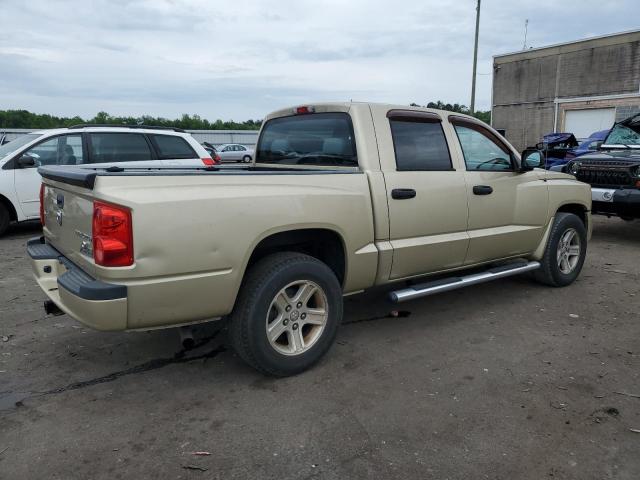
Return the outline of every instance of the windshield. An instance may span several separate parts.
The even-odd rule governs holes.
[[[605,140],[603,145],[640,145],[640,129],[636,127],[631,128],[621,124],[616,124],[611,131]]]
[[[352,125],[350,116],[345,113],[318,113],[277,118],[268,121],[263,128],[257,147],[256,162],[286,165],[345,166],[352,167],[358,165]]]
[[[42,135],[40,134],[26,134],[11,141],[1,146],[0,147],[0,159],[17,150],[23,146],[33,141]]]

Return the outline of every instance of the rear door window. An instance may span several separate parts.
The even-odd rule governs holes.
[[[397,171],[444,171],[453,169],[451,159],[441,123],[434,121],[426,122],[419,119],[403,120],[390,119],[390,123],[396,159]]]
[[[148,136],[154,144],[158,153],[160,159],[194,159],[199,158],[197,154],[185,139],[179,136],[171,135],[152,134]]]
[[[276,118],[268,121],[263,128],[257,147],[256,162],[263,163],[285,165],[302,165],[354,167],[358,165],[352,124],[350,116],[346,113],[316,113],[310,114]]]
[[[89,133],[91,153],[91,163],[106,163],[136,161],[146,161],[154,158],[147,140],[143,134],[127,133]]]

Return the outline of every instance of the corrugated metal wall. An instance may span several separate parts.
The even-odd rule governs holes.
[[[199,143],[208,142],[214,145],[229,143],[236,143],[254,147],[257,142],[258,136],[258,131],[234,130],[188,130]]]
[[[229,143],[237,143],[252,147],[257,143],[258,131],[236,130],[188,130],[198,142],[208,142],[214,145]],[[4,133],[10,141],[34,130],[26,129],[0,129],[0,138]]]

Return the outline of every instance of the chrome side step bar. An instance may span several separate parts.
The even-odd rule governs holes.
[[[492,268],[480,273],[457,277],[451,277],[415,285],[400,290],[394,291],[389,294],[390,300],[395,303],[399,303],[418,298],[465,287],[498,279],[531,271],[540,268],[540,263],[536,261],[521,261],[507,264]]]

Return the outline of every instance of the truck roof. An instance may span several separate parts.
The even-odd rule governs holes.
[[[296,109],[302,107],[312,107],[315,113],[328,112],[347,112],[351,109],[356,108],[363,108],[368,109],[372,106],[382,106],[386,107],[390,110],[407,110],[440,114],[444,117],[451,115],[468,118],[471,121],[476,121],[481,122],[481,120],[466,114],[443,110],[423,107],[411,106],[404,104],[390,104],[379,102],[369,102],[354,101],[350,102],[309,102],[292,106],[274,111],[265,116],[264,121],[274,118],[293,115],[296,113]]]

